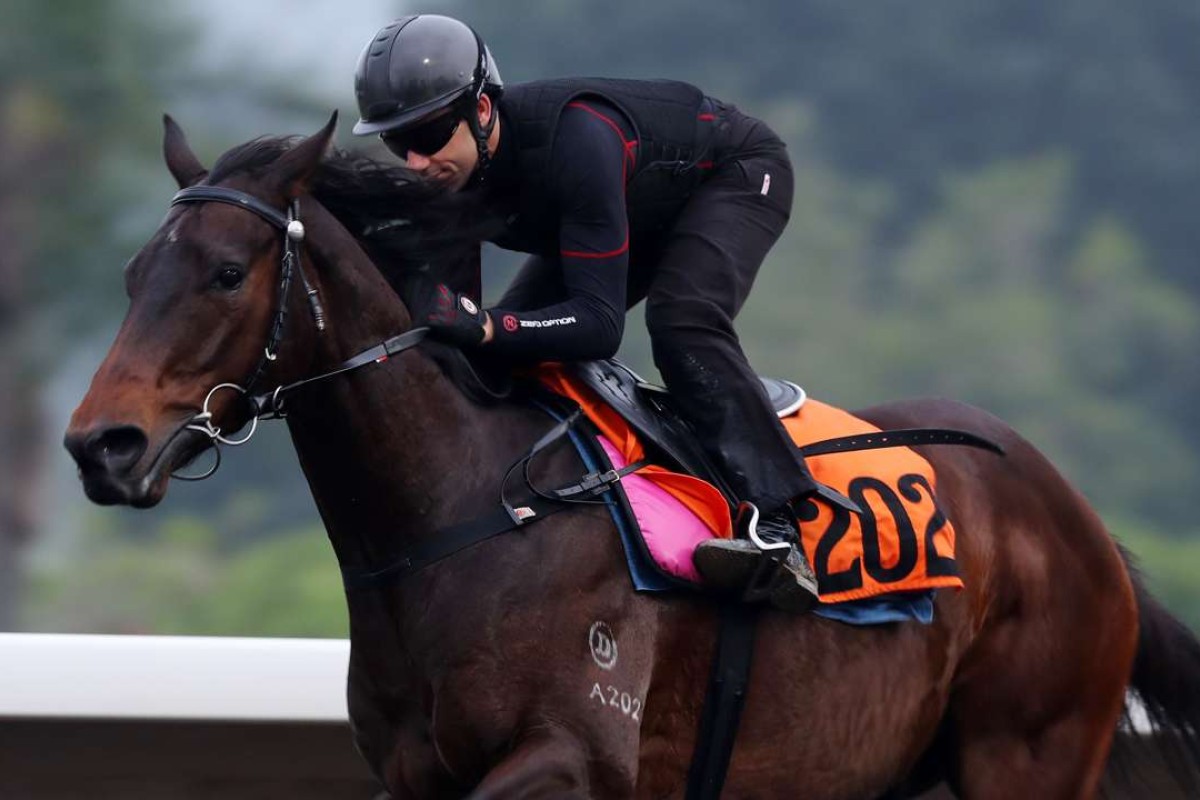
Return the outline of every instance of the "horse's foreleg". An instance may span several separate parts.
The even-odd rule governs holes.
[[[526,738],[506,757],[486,774],[483,780],[469,796],[472,800],[507,800],[511,798],[584,798],[594,796],[590,790],[585,747],[567,733],[560,731],[547,731]]]

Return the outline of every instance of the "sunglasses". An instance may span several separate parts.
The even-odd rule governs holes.
[[[409,153],[413,152],[425,156],[431,156],[445,147],[457,129],[462,120],[461,116],[454,114],[445,114],[409,129],[401,131],[389,131],[380,133],[380,139],[391,152],[400,158],[407,160]]]

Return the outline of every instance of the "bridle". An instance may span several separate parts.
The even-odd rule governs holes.
[[[246,209],[285,233],[275,313],[269,326],[265,346],[257,366],[244,385],[231,382],[221,382],[208,391],[200,410],[184,428],[208,436],[217,454],[216,462],[204,474],[188,476],[176,473],[174,477],[184,480],[202,480],[214,474],[221,464],[219,445],[238,446],[245,444],[255,435],[260,419],[276,419],[286,416],[284,404],[286,395],[304,386],[374,363],[378,363],[421,342],[428,333],[428,328],[415,328],[358,353],[330,371],[285,385],[281,384],[271,391],[256,395],[250,393],[271,363],[276,360],[288,313],[288,298],[295,273],[299,273],[317,330],[322,333],[326,329],[324,312],[317,291],[309,282],[302,266],[300,246],[305,236],[305,228],[299,217],[299,200],[291,201],[286,215],[255,197],[239,190],[216,186],[193,186],[181,190],[173,196],[170,206],[191,203],[218,202]],[[235,391],[247,400],[251,409],[250,431],[236,440],[223,435],[221,428],[213,424],[213,412],[209,409],[212,398],[222,389]]]
[[[325,331],[324,314],[315,290],[309,283],[301,266],[300,245],[305,235],[297,200],[291,203],[286,216],[248,193],[224,187],[200,186],[179,190],[170,205],[216,201],[246,209],[284,232],[285,238],[277,305],[261,360],[245,386],[229,382],[217,384],[207,393],[201,410],[182,428],[208,436],[217,455],[216,463],[203,474],[190,476],[174,474],[175,479],[202,480],[214,474],[220,466],[220,444],[235,446],[245,444],[253,437],[259,420],[285,417],[285,396],[303,387],[375,363],[379,363],[422,342],[430,330],[426,327],[414,328],[355,354],[330,371],[293,382],[255,396],[249,393],[271,362],[275,361],[286,320],[288,295],[295,271],[300,273],[318,332]],[[622,476],[644,464],[639,461],[622,469],[588,475],[579,483],[544,492],[534,489],[536,496],[509,503],[503,486],[518,467],[524,466],[527,484],[529,462],[552,443],[567,435],[580,417],[579,409],[557,424],[510,467],[501,486],[499,507],[472,519],[441,529],[435,540],[409,549],[399,558],[381,569],[343,569],[343,580],[348,589],[368,588],[397,581],[480,541],[584,502],[602,502],[594,499]],[[239,439],[226,438],[213,422],[209,406],[214,394],[223,389],[233,390],[248,401],[251,409],[251,430]]]

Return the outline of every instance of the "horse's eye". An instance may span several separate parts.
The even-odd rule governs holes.
[[[215,283],[220,287],[227,290],[232,290],[238,288],[241,284],[244,277],[243,271],[238,267],[230,265],[226,265],[220,269],[216,277]]]

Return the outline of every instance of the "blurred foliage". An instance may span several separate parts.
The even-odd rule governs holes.
[[[89,532],[75,563],[39,570],[32,587],[28,627],[39,631],[323,637],[344,637],[348,635],[344,597],[334,555],[321,527],[310,525],[247,544],[225,542],[221,530],[222,516],[171,515],[152,530],[126,530],[113,526],[114,517],[97,513],[88,523]],[[257,499],[235,496],[232,506],[246,500],[256,505]]]
[[[28,0],[9,0],[3,11],[6,24],[0,25],[0,123],[7,156],[17,153],[3,194],[17,190],[22,219],[20,242],[27,266],[26,307],[39,308],[41,319],[35,321],[47,353],[62,345],[67,337],[94,330],[99,322],[109,319],[123,292],[118,272],[144,232],[139,220],[154,206],[144,192],[160,133],[145,123],[161,112],[167,85],[178,78],[179,54],[186,51],[187,33],[161,6],[110,0],[66,0],[51,4]]]
[[[609,0],[513,0],[499,5],[443,0],[426,5],[470,19],[489,43],[507,81],[522,81],[550,75],[594,74],[685,79],[754,109],[781,98],[805,98],[821,116],[820,144],[841,170],[899,185],[907,201],[891,210],[897,219],[925,211],[944,172],[1065,147],[1081,162],[1080,184],[1074,200],[1091,213],[1111,209],[1131,221],[1162,255],[1162,268],[1179,281],[1200,289],[1190,255],[1200,249],[1200,234],[1190,217],[1200,198],[1200,154],[1193,142],[1200,124],[1200,50],[1200,8],[1186,0],[1150,0],[1136,5],[1100,0],[1005,0],[930,0],[916,4],[899,0],[847,3],[836,0],[759,0],[702,6],[673,0],[638,6],[638,13],[615,13]]]
[[[1196,575],[1200,559],[1200,529],[1193,529],[1190,536],[1183,541],[1174,537],[1168,538],[1157,534],[1147,526],[1123,520],[1110,521],[1118,538],[1135,557],[1139,569],[1144,576],[1148,587],[1158,600],[1196,631],[1200,631],[1200,605],[1197,601]]]
[[[600,0],[517,0],[493,5],[450,0],[431,5],[477,25],[510,82],[579,73],[688,79],[769,122],[788,141],[798,173],[790,228],[769,259],[738,325],[745,348],[759,370],[796,378],[815,396],[852,407],[910,395],[944,395],[979,405],[1011,422],[1078,484],[1141,560],[1156,592],[1192,626],[1200,626],[1200,554],[1190,499],[1200,477],[1200,373],[1194,355],[1200,345],[1200,273],[1194,267],[1200,229],[1191,219],[1200,203],[1200,50],[1200,10],[1183,0],[1148,0],[1144,3],[933,0],[925,3],[756,0],[698,8],[667,0],[622,14]],[[185,125],[202,160],[259,133],[314,131],[332,104],[351,106],[349,63],[342,97],[316,97],[299,81],[217,64],[200,68],[187,58],[196,36],[174,7],[110,0],[48,4],[11,0],[0,28],[0,125],[7,148],[20,147],[21,242],[39,268],[32,298],[40,310],[30,351],[44,354],[82,332],[111,329],[123,305],[119,268],[156,225],[173,184],[160,165],[158,114],[168,106]],[[337,568],[280,425],[249,447],[230,454],[218,478],[200,486],[175,486],[165,506],[152,513],[93,509],[54,535],[61,552],[36,561],[25,627],[48,630],[285,635],[346,635]],[[639,311],[634,311],[623,352],[638,369],[654,374]],[[495,297],[518,259],[490,258],[486,294]],[[55,363],[31,358],[32,371]]]

